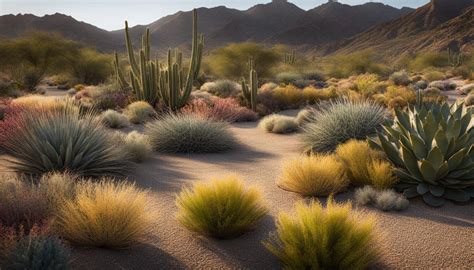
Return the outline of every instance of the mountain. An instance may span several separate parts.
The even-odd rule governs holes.
[[[381,24],[338,44],[334,44],[330,47],[335,48],[335,52],[346,53],[357,50],[366,49],[372,49],[385,52],[386,54],[397,55],[404,52],[433,51],[446,49],[450,45],[455,44],[460,47],[472,44],[474,40],[474,0],[432,0],[431,2],[413,12],[392,21]],[[334,52],[330,50],[327,52]]]
[[[408,8],[399,9],[378,3],[369,3],[362,5],[352,6],[336,3],[328,3],[310,10],[306,11],[285,0],[273,0],[269,3],[260,4],[243,11],[227,8],[223,6],[212,8],[198,8],[199,30],[205,37],[206,49],[211,49],[232,42],[239,42],[252,41],[270,44],[306,45],[310,46],[343,40],[360,33],[380,23],[402,16],[412,10]],[[67,38],[95,47],[102,51],[108,52],[116,50],[125,51],[124,38],[124,30],[107,31],[77,20],[69,16],[56,14],[39,17],[29,14],[0,16],[0,37],[19,37],[29,30],[56,32]],[[147,25],[138,25],[130,28],[131,36],[135,45],[140,44],[140,38],[146,28],[150,29],[153,46],[160,48],[179,47],[186,49],[190,46],[192,11],[181,11],[162,18]]]

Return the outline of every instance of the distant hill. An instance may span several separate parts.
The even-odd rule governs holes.
[[[338,44],[333,44],[328,47],[327,53],[348,53],[356,50],[367,49],[369,48],[378,51],[382,51],[387,54],[396,55],[407,52],[432,51],[444,50],[449,46],[463,47],[468,46],[472,46],[474,39],[474,0],[432,0],[431,2],[413,12],[392,21],[381,24]]]
[[[254,41],[272,44],[305,45],[315,45],[344,40],[362,32],[378,24],[404,15],[413,10],[408,8],[399,9],[378,3],[369,3],[362,5],[352,6],[336,3],[328,3],[310,10],[306,11],[285,0],[274,0],[270,3],[257,5],[245,11],[227,8],[223,6],[212,8],[199,8],[199,31],[205,35],[206,49],[211,49],[232,42]],[[86,23],[80,22],[69,16],[56,13],[40,17],[29,14],[0,16],[0,37],[18,37],[30,30],[56,32],[67,38],[95,47],[101,51],[110,52],[114,50],[125,50],[123,30],[107,31]],[[188,48],[190,42],[192,13],[182,11],[162,18],[148,25],[139,25],[131,28],[131,33],[134,43],[138,44],[143,31],[148,27],[151,33],[152,44],[160,48],[177,47]]]

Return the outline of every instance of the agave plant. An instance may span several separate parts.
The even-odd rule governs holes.
[[[409,198],[421,196],[426,203],[432,206],[442,206],[447,199],[457,202],[469,202],[474,196],[474,124],[472,120],[473,108],[469,108],[462,104],[455,104],[450,107],[447,103],[441,104],[424,104],[420,94],[416,105],[412,106],[406,111],[396,110],[396,120],[394,126],[384,126],[384,130],[378,133],[379,142],[370,141],[373,146],[381,148],[396,167],[395,171],[400,179],[398,187]]]

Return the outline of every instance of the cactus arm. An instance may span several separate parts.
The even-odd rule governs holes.
[[[130,37],[128,23],[129,22],[125,21],[125,27],[126,41],[128,56],[129,60],[132,70],[135,74],[137,74],[139,70],[139,68],[136,62],[136,59],[135,59],[133,46]]]
[[[125,89],[129,87],[129,85],[126,80],[122,70],[119,63],[119,60],[117,52],[115,52],[114,65],[116,76],[117,81],[121,88],[121,89]]]

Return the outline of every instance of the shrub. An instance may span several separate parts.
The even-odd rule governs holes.
[[[136,162],[142,162],[146,160],[151,156],[153,152],[153,148],[147,136],[141,134],[136,131],[132,131],[132,132],[124,136],[123,137],[123,144],[124,149],[129,156]]]
[[[121,183],[115,183],[111,180],[107,179],[103,179],[97,183],[89,182],[83,182],[77,186],[75,199],[67,202],[60,208],[55,223],[55,227],[60,236],[69,241],[78,245],[108,248],[124,248],[143,240],[150,228],[151,222],[151,217],[146,208],[147,202],[147,193],[136,188],[135,185],[123,182]]]
[[[180,152],[209,153],[220,152],[232,149],[236,145],[236,140],[228,128],[227,124],[223,122],[217,122],[191,115],[168,115],[146,125],[145,133],[149,136],[152,145],[154,149],[160,152],[171,152],[175,153]]]
[[[240,84],[230,80],[217,80],[219,81],[207,83],[202,86],[201,89],[222,98],[233,97],[237,96],[242,90]]]
[[[357,101],[339,100],[330,103],[327,107],[323,108],[315,114],[315,121],[306,125],[301,139],[306,152],[331,152],[335,150],[338,145],[352,139],[364,139],[368,136],[373,136],[385,120],[385,109],[381,106],[369,101]]]
[[[304,72],[303,77],[303,78],[307,80],[322,81],[326,81],[326,77],[322,72],[313,70],[314,71],[308,71]]]
[[[104,83],[112,74],[113,76],[112,58],[108,55],[99,54],[94,50],[87,48],[81,48],[78,55],[75,55],[69,59],[68,63],[71,70],[72,75],[80,82],[86,84],[95,84]]]
[[[326,196],[344,191],[348,185],[349,181],[345,174],[344,166],[334,155],[324,156],[315,155],[311,156],[298,158],[285,163],[283,170],[283,175],[278,184],[284,189],[299,193],[306,196]]]
[[[114,84],[109,84],[107,85],[103,85],[95,87],[87,87],[85,90],[89,92],[90,96],[90,101],[92,105],[95,109],[103,111],[104,110],[122,108],[126,107],[129,103],[130,98],[130,94],[124,91],[120,90],[120,87]]]
[[[29,96],[25,96],[12,100],[12,105],[15,106],[31,109],[32,108],[40,108],[45,110],[54,109],[60,108],[65,106],[65,101],[60,98],[47,96],[37,95],[27,95]]]
[[[408,74],[405,70],[402,71],[394,72],[390,77],[389,79],[396,85],[400,85],[405,86],[409,85],[411,82],[411,80]]]
[[[239,104],[235,99],[231,98],[222,99],[220,98],[214,98],[209,104],[203,100],[198,100],[200,99],[190,101],[184,108],[180,111],[185,114],[194,114],[204,118],[213,120],[217,121],[238,122],[249,121],[253,121],[257,120],[258,116],[255,112],[239,105]]]
[[[127,158],[112,143],[106,130],[101,127],[100,120],[96,119],[92,113],[81,114],[79,108],[68,105],[66,107],[54,110],[42,110],[33,112],[29,111],[23,113],[22,117],[25,124],[22,131],[15,137],[7,141],[7,151],[14,159],[10,165],[15,171],[27,174],[38,175],[54,171],[59,172],[67,171],[85,176],[95,177],[104,175],[117,176],[123,176],[128,172],[130,164]]]
[[[416,56],[411,63],[409,63],[410,68],[417,71],[420,71],[431,68],[436,68],[445,67],[448,63],[447,55],[445,55],[438,53],[424,53],[426,54],[421,54]]]
[[[359,74],[370,73],[384,75],[387,73],[387,69],[381,62],[373,52],[369,50],[361,51],[347,55],[336,55],[328,59],[330,66],[327,71],[329,76],[332,77],[341,78]]]
[[[295,81],[301,80],[303,79],[302,75],[292,72],[284,72],[277,74],[276,78],[279,83],[287,84],[291,84],[297,82]]]
[[[265,115],[280,111],[282,108],[282,104],[276,99],[274,94],[274,90],[266,90],[264,91],[259,91],[257,94],[257,110],[259,114],[264,115]]]
[[[371,163],[367,164],[368,168],[368,174],[371,184],[375,187],[379,189],[384,189],[392,187],[398,182],[398,178],[394,175],[392,166],[389,162],[381,160],[372,160]]]
[[[80,179],[76,176],[71,174],[66,172],[67,173],[52,173],[43,175],[40,179],[38,185],[39,191],[43,199],[47,201],[48,206],[50,214],[56,214],[59,207],[63,205],[67,201],[73,199],[75,196],[76,186],[76,182]]]
[[[371,96],[376,93],[381,89],[381,83],[379,82],[379,78],[377,75],[373,74],[364,74],[357,76],[357,77],[354,81],[355,90],[359,93],[365,97],[367,97]]]
[[[392,190],[377,190],[370,186],[365,186],[365,187],[357,189],[355,193],[355,203],[358,205],[367,206],[371,205],[381,210],[386,211],[393,211],[391,210],[400,211],[405,210],[409,205],[409,201],[403,196],[397,193]]]
[[[106,126],[110,128],[118,129],[123,128],[128,126],[129,124],[128,118],[124,115],[116,111],[110,109],[102,113],[101,117],[102,123]]]
[[[184,188],[178,196],[176,202],[178,209],[177,218],[180,223],[191,231],[217,238],[224,239],[234,238],[254,228],[259,220],[268,212],[264,205],[260,194],[256,188],[245,189],[241,180],[236,176],[229,176],[222,179],[214,179],[207,183],[195,183],[192,188]]]
[[[309,205],[300,202],[296,206],[296,212],[291,214],[283,213],[279,214],[277,221],[277,230],[264,244],[282,263],[286,269],[365,269],[380,258],[381,251],[378,241],[378,236],[375,230],[375,217],[363,215],[358,212],[351,211],[351,203],[337,204],[330,198],[325,209],[319,202],[313,202]]]
[[[9,257],[8,262],[7,269],[29,269],[33,270],[54,269],[68,269],[70,253],[69,251],[57,237],[42,237],[38,238],[30,237],[26,237],[25,239],[21,240],[13,250]]]
[[[305,101],[310,104],[315,104],[321,101],[329,100],[337,97],[336,89],[335,88],[331,88],[317,89],[313,87],[310,86],[303,89],[303,96]]]
[[[0,223],[2,226],[13,227],[17,230],[22,227],[27,233],[35,224],[42,224],[49,219],[48,207],[47,202],[40,192],[32,186],[26,184],[13,175],[5,174],[0,174]]]
[[[428,82],[424,80],[423,80],[416,82],[415,87],[417,89],[426,89],[428,86]]]
[[[16,137],[18,133],[21,133],[24,129],[25,124],[21,116],[22,112],[26,110],[25,107],[12,104],[10,100],[0,100],[1,104],[0,106],[3,107],[3,118],[0,122],[0,150],[6,150],[6,147],[9,141]]]
[[[390,108],[405,107],[409,104],[413,104],[416,100],[416,95],[415,93],[412,89],[405,87],[388,86],[386,93],[384,95],[384,101],[386,105]]]
[[[278,87],[279,86],[275,83],[271,82],[263,84],[260,88],[259,91],[260,92],[271,91]]]
[[[306,124],[314,121],[315,113],[314,109],[304,109],[300,111],[299,111],[297,115],[295,120],[298,124],[299,126],[303,126]]]
[[[281,115],[273,114],[263,118],[259,123],[259,127],[267,132],[274,133],[282,134],[286,133],[290,133],[294,132],[298,130],[299,126],[294,117],[292,117]]]
[[[424,72],[423,78],[424,76],[424,79],[430,82],[434,81],[443,80],[445,78],[444,73],[443,73],[439,71],[429,71],[425,73]]]
[[[279,87],[273,90],[273,94],[275,99],[279,103],[281,108],[287,109],[292,108],[297,108],[302,104],[303,100],[303,94],[302,90],[299,89],[292,85],[290,85],[283,87]]]
[[[34,238],[45,237],[50,234],[50,228],[49,224],[43,224],[40,226],[36,224],[28,231],[22,225],[18,228],[4,226],[0,224],[0,265],[4,265],[7,261],[13,250],[16,248],[17,244],[26,238]]]
[[[144,101],[137,101],[127,106],[127,107],[124,114],[128,117],[129,121],[134,124],[139,124],[144,123],[150,120],[155,116],[156,116],[156,112],[155,111],[151,105]]]

